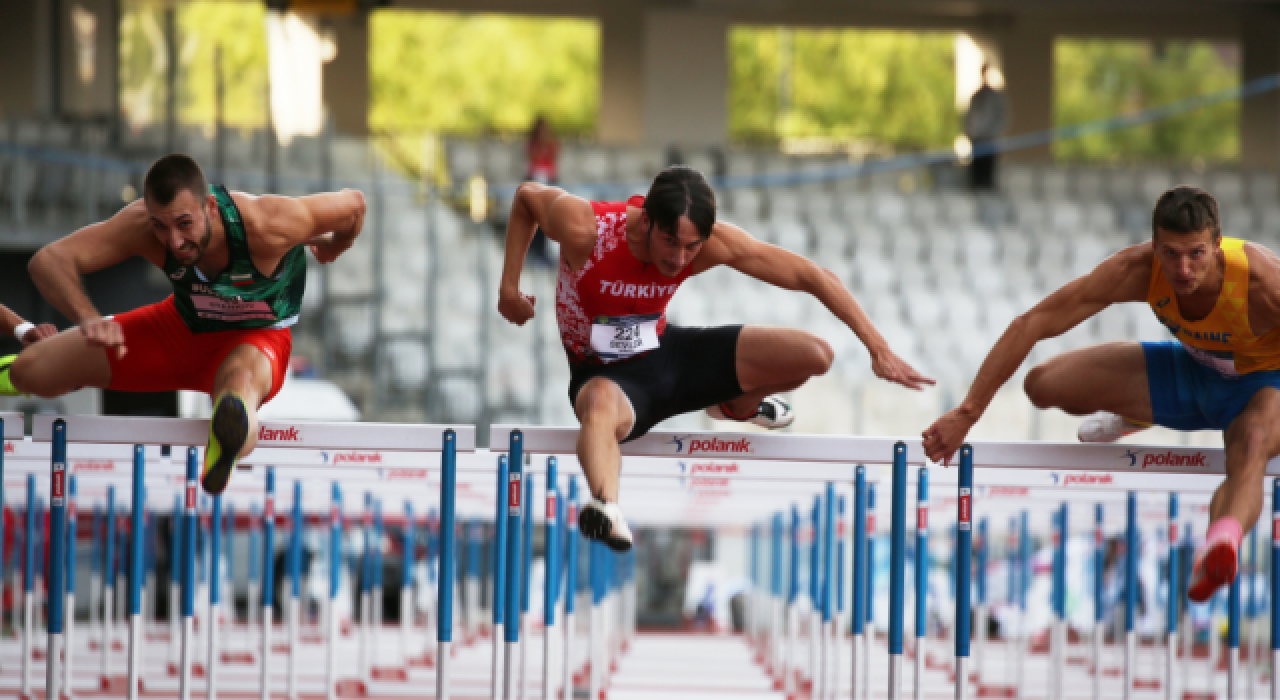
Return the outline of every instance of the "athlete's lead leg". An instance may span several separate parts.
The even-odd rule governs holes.
[[[737,416],[749,415],[755,412],[761,401],[767,396],[796,389],[811,377],[825,374],[830,368],[835,356],[832,348],[824,339],[805,331],[777,327],[748,325],[741,329],[736,348],[736,366],[739,383],[744,392],[742,396],[725,403],[730,413]]]
[[[1244,531],[1253,527],[1261,510],[1263,501],[1263,482],[1267,462],[1280,452],[1280,432],[1273,427],[1280,418],[1280,390],[1270,387],[1258,389],[1240,414],[1233,420],[1224,433],[1226,460],[1226,477],[1215,492],[1210,504],[1210,523],[1204,542],[1195,557],[1188,597],[1195,602],[1204,602],[1222,585],[1235,579],[1238,566],[1238,555]]]

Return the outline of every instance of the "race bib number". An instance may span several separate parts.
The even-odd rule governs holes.
[[[192,293],[191,298],[192,303],[200,317],[219,321],[230,322],[257,320],[276,320],[275,314],[267,302],[258,300],[246,301],[236,298],[231,298]]]
[[[622,360],[657,349],[660,345],[657,329],[661,314],[612,317],[601,316],[594,319],[591,334],[591,347],[595,355],[605,362]]]
[[[1225,377],[1240,377],[1239,373],[1235,367],[1233,353],[1225,352],[1215,352],[1183,344],[1185,349],[1191,357],[1201,364],[1217,371]]]

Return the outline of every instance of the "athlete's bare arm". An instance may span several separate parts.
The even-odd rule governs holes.
[[[0,335],[13,336],[16,330],[24,321],[21,316],[4,305],[0,303]],[[19,340],[25,346],[29,345],[56,334],[57,330],[55,326],[46,323],[35,325],[25,332]]]
[[[298,197],[267,195],[257,196],[236,192],[232,196],[246,224],[246,231],[252,239],[250,247],[256,265],[270,275],[284,254],[299,245],[307,245],[319,263],[329,263],[351,247],[361,231],[366,211],[366,201],[361,191],[352,189]]]
[[[92,344],[116,348],[120,357],[124,355],[124,338],[117,323],[102,318],[84,290],[82,276],[117,264],[135,256],[141,256],[158,267],[164,266],[165,246],[153,235],[151,219],[142,200],[138,198],[106,221],[89,225],[44,247],[33,256],[28,266],[30,277],[42,295],[52,306],[78,326]]]
[[[936,462],[948,462],[961,445],[970,428],[983,414],[996,393],[1019,368],[1038,341],[1061,335],[1114,303],[1145,301],[1150,282],[1153,254],[1152,243],[1142,243],[1126,248],[1103,261],[1091,273],[1069,282],[1013,321],[987,355],[964,401],[939,419],[923,433],[923,445],[927,456]]]
[[[1249,265],[1250,278],[1249,301],[1249,321],[1252,332],[1256,335],[1260,336],[1276,328],[1280,328],[1280,255],[1260,245],[1248,242],[1243,246]]]
[[[723,264],[764,282],[783,289],[805,292],[815,297],[851,329],[871,353],[873,372],[880,378],[914,389],[921,389],[936,382],[918,372],[893,352],[860,305],[835,274],[802,256],[782,248],[755,239],[742,229],[728,222],[718,222],[693,263],[695,275],[714,266]]]
[[[500,282],[498,309],[501,315],[513,324],[522,325],[535,316],[536,297],[520,293],[519,283],[525,257],[536,231],[540,227],[546,236],[559,244],[561,253],[572,269],[579,269],[589,258],[595,245],[596,235],[595,216],[590,203],[559,188],[526,181],[517,189],[507,226],[503,270]]]

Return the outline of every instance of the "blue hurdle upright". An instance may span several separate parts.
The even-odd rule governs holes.
[[[553,637],[555,629],[555,611],[558,589],[558,555],[557,490],[558,486],[556,458],[552,456],[547,458],[545,529],[544,582],[544,630],[542,692],[544,698],[552,698],[552,673]]]
[[[506,541],[507,529],[503,520],[506,494],[505,490],[508,477],[508,455],[500,455],[498,459],[496,496],[495,501],[495,532],[492,549],[493,591],[492,617],[493,633],[492,637],[491,686],[490,694],[491,700],[498,700],[505,686],[503,679],[504,665],[501,661],[501,649],[505,640],[504,621],[505,617],[506,557]]]
[[[342,549],[342,537],[343,519],[341,487],[335,480],[332,485],[332,497],[330,519],[329,568],[329,596],[326,611],[327,664],[326,673],[326,700],[336,700],[337,684],[336,666],[337,662],[338,619],[336,614],[336,603],[339,592],[343,554]]]
[[[574,700],[573,650],[578,573],[578,552],[579,548],[577,520],[578,504],[578,488],[576,476],[568,475],[568,498],[560,504],[560,516],[564,524],[563,528],[565,532],[564,603],[564,640],[561,700]]]

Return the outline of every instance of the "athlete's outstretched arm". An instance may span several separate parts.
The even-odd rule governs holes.
[[[537,228],[561,246],[561,254],[575,270],[579,268],[588,260],[595,243],[595,225],[594,214],[590,203],[559,188],[526,181],[517,189],[507,225],[502,276],[500,282],[498,309],[501,315],[513,324],[522,325],[534,316],[536,297],[519,292],[519,283],[524,261]]]
[[[83,288],[82,276],[114,265],[135,256],[142,256],[157,267],[162,266],[165,258],[164,247],[152,232],[152,223],[143,201],[139,199],[127,205],[106,221],[90,225],[45,246],[33,256],[28,265],[30,277],[42,295],[52,306],[78,326],[91,343],[105,347],[115,347],[121,357],[125,352],[123,335],[117,323],[103,319]]]
[[[57,330],[55,325],[45,323],[32,326],[17,338],[25,346],[29,345],[56,334]],[[17,328],[25,322],[18,314],[0,303],[0,335],[13,336]]]
[[[1069,282],[1013,321],[986,356],[964,401],[939,419],[923,433],[925,454],[936,462],[947,462],[961,446],[970,428],[983,414],[998,390],[1011,378],[1025,360],[1038,341],[1061,335],[1114,303],[1144,301],[1149,284],[1152,261],[1152,248],[1149,242],[1128,247],[1105,260],[1089,274]]]
[[[366,202],[362,192],[354,189],[297,197],[270,195],[254,196],[235,193],[236,202],[246,220],[248,230],[255,243],[262,243],[276,255],[282,255],[296,246],[305,244],[310,248],[317,261],[323,264],[331,262],[351,247],[361,231],[366,211]]]
[[[109,220],[87,226],[42,248],[29,261],[28,270],[32,280],[43,296],[52,306],[74,323],[101,316],[83,288],[81,276],[115,265],[139,254],[158,266],[163,265],[164,249],[151,232],[151,222],[143,202],[139,199],[125,207]]]
[[[800,255],[756,239],[737,226],[721,221],[715,226],[700,255],[694,261],[696,273],[718,264],[723,264],[764,282],[783,289],[806,292],[819,300],[854,332],[871,354],[873,371],[878,377],[914,389],[921,389],[936,382],[921,374],[895,354],[856,300],[835,274]]]

